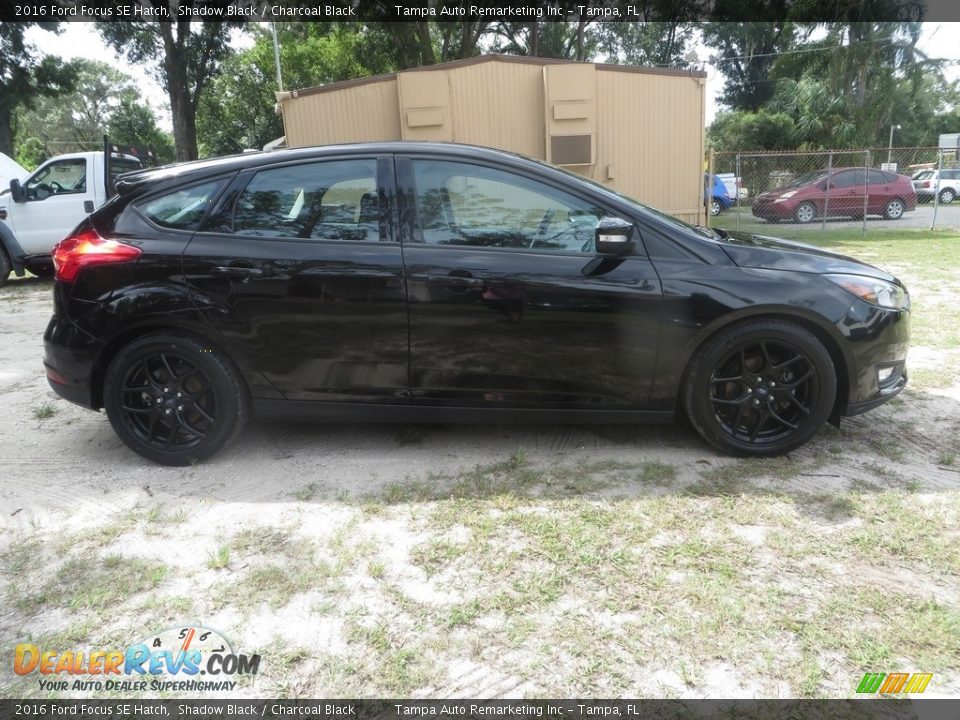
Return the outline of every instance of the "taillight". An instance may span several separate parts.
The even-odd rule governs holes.
[[[925,188],[929,188],[930,186],[930,182],[928,181],[923,181],[921,185],[921,187]]]
[[[52,254],[56,279],[72,283],[82,269],[89,266],[96,265],[130,262],[138,258],[142,252],[139,248],[103,238],[93,229],[86,229],[65,239],[55,246]]]

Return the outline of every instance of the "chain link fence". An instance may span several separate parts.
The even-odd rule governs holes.
[[[960,229],[960,151],[925,147],[915,147],[805,152],[719,152],[710,154],[705,182],[709,224],[717,227],[770,234],[770,226],[783,223],[799,230],[854,229]]]

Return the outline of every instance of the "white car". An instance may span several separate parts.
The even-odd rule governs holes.
[[[950,204],[960,196],[960,169],[941,169],[940,171],[934,170],[922,170],[913,176],[912,181],[919,202],[931,202],[937,195],[939,204]]]

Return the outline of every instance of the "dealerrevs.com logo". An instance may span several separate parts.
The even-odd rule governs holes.
[[[238,683],[232,677],[254,675],[259,671],[260,654],[249,655],[236,653],[231,643],[219,632],[202,626],[192,625],[171,628],[125,648],[84,651],[42,647],[29,643],[17,644],[14,655],[14,672],[22,676],[37,674],[41,690],[120,691],[232,691]]]

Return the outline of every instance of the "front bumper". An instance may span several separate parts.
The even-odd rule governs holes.
[[[758,200],[751,207],[752,214],[757,217],[763,219],[768,219],[785,220],[793,217],[793,208],[792,204],[783,202],[779,203],[772,201],[762,201]]]
[[[863,303],[857,303],[839,327],[847,336],[851,355],[848,359],[848,369],[849,391],[846,406],[840,414],[847,416],[859,414],[872,409],[890,400],[902,391],[908,382],[907,355],[909,340],[909,310],[886,310]]]

